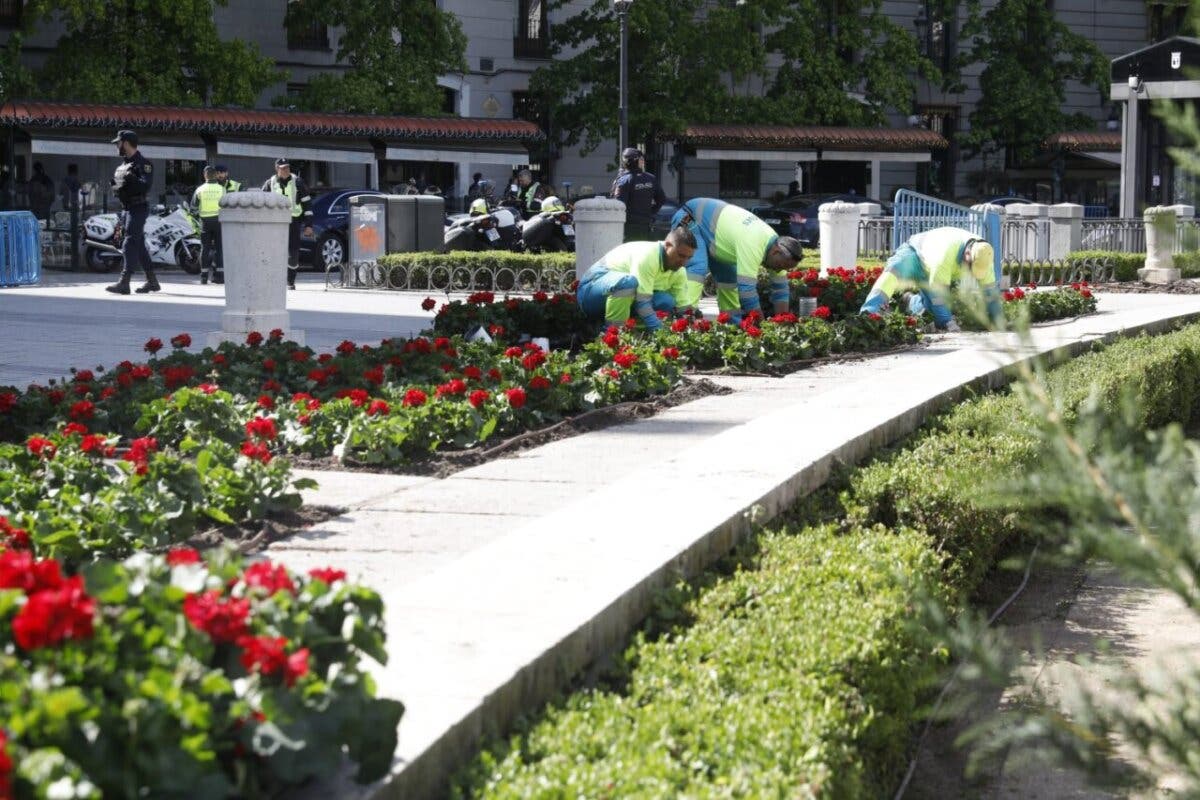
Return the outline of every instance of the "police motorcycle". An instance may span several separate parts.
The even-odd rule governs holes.
[[[575,252],[575,233],[572,214],[557,196],[550,196],[541,201],[540,210],[523,223],[522,230],[521,248],[530,252]]]
[[[145,240],[152,264],[159,265],[178,266],[191,275],[199,274],[201,247],[198,222],[183,204],[169,207],[158,205],[148,218],[145,227]],[[85,237],[83,242],[84,260],[90,270],[97,272],[110,272],[121,267],[123,258],[121,248],[124,238],[121,214],[107,213],[90,216],[83,224]]]
[[[520,250],[521,235],[520,216],[509,207],[491,207],[486,198],[480,197],[472,201],[467,215],[451,222],[444,232],[444,250],[449,251],[474,251],[494,249],[503,250]]]

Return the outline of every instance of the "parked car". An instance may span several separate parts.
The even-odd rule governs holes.
[[[991,199],[985,202],[992,205],[996,205],[1004,207],[1014,204],[1024,204],[1037,202],[1022,197],[1014,196],[1005,196]]]
[[[813,247],[819,245],[819,229],[818,212],[823,204],[838,201],[856,203],[871,202],[879,204],[885,216],[893,213],[893,204],[889,201],[877,200],[847,193],[818,195],[799,195],[787,198],[775,205],[751,207],[751,211],[765,221],[780,235],[787,235],[799,239],[804,246]]]
[[[361,195],[384,196],[382,192],[366,189],[334,189],[321,194],[314,199],[312,206],[313,215],[312,220],[313,234],[311,238],[301,238],[300,251],[300,263],[322,271],[341,264],[348,259],[348,227],[350,198]]]

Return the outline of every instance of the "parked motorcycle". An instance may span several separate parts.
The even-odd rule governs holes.
[[[572,215],[557,196],[550,196],[543,200],[541,206],[542,210],[523,223],[522,231],[522,248],[529,252],[575,252],[575,234]]]
[[[521,230],[519,215],[507,207],[491,208],[483,198],[473,201],[469,214],[451,222],[444,232],[444,250],[449,251],[475,251],[492,249],[509,250],[520,250]]]
[[[148,217],[145,228],[146,245],[152,264],[178,266],[191,275],[199,274],[201,249],[197,222],[184,205],[169,208],[159,207]],[[84,222],[84,261],[93,272],[109,272],[122,267],[121,247],[124,237],[120,214],[109,213],[93,215]]]

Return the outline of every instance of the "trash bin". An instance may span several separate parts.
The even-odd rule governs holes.
[[[388,216],[388,208],[385,196],[361,195],[350,198],[348,230],[349,265],[375,262],[387,252]]]
[[[17,211],[13,212],[0,212],[0,286],[35,285],[40,281],[41,263],[41,231],[39,223],[35,216],[29,211]]]
[[[387,200],[387,252],[437,251],[442,248],[444,236],[445,201],[442,197],[430,195],[388,195]]]

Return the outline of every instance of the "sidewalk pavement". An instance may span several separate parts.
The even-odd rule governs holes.
[[[370,788],[348,782],[314,788],[303,797],[420,798],[439,797],[451,772],[471,756],[482,737],[502,731],[518,714],[536,708],[587,664],[619,647],[649,609],[655,592],[682,576],[695,574],[752,530],[822,484],[837,462],[854,463],[915,429],[931,414],[958,398],[966,385],[996,387],[1007,381],[1005,366],[1040,353],[1077,352],[1092,342],[1142,330],[1160,331],[1177,321],[1200,318],[1200,296],[1106,295],[1097,315],[1036,329],[1031,348],[1010,335],[962,334],[932,337],[928,346],[900,354],[814,368],[779,379],[724,379],[737,393],[703,398],[648,419],[567,439],[460,472],[446,480],[318,472],[322,485],[307,501],[347,507],[348,513],[272,546],[267,555],[297,569],[335,564],[384,592],[391,663],[378,671],[380,692],[406,703],[392,777]]]

